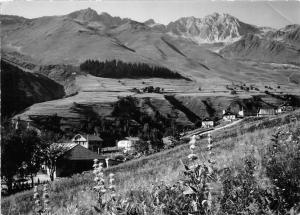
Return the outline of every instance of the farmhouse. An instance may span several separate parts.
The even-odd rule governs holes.
[[[223,114],[223,120],[226,121],[232,121],[236,119],[236,115],[233,113],[229,111],[225,111],[224,109]]]
[[[214,121],[208,118],[206,118],[202,120],[202,126],[200,127],[206,128],[210,128],[214,127]]]
[[[276,115],[276,111],[277,109],[274,105],[265,103],[263,103],[260,108],[257,114],[257,116],[269,116]]]
[[[72,140],[73,143],[79,144],[86,148],[95,152],[99,153],[102,146],[103,141],[99,136],[95,135],[89,135],[91,134],[85,135],[78,134],[74,136]]]
[[[84,147],[80,144],[72,143],[52,143],[60,147],[63,152],[62,155],[57,158],[55,166],[55,171],[54,178],[59,177],[67,177],[77,173],[80,173],[84,171],[91,170],[93,167],[93,160],[96,159],[101,160],[99,161],[103,163],[104,167],[106,166],[106,162],[105,161],[106,157],[100,155]],[[49,169],[47,171],[49,174]]]

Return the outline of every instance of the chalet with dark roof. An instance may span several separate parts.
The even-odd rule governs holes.
[[[93,168],[93,160],[96,159],[103,163],[103,166],[106,167],[109,165],[115,165],[119,163],[121,163],[120,162],[113,160],[106,156],[100,155],[84,147],[80,144],[72,143],[53,143],[55,144],[59,147],[60,147],[63,152],[61,156],[57,158],[55,172],[55,177],[68,177],[74,174],[79,173],[90,170]]]
[[[260,107],[258,111],[257,116],[269,116],[276,115],[277,107],[275,105],[267,103],[262,103],[261,102]]]

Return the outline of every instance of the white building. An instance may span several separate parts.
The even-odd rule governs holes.
[[[236,119],[236,115],[235,114],[228,111],[225,111],[224,109],[223,114],[223,120],[226,121],[232,121]]]
[[[121,140],[117,142],[117,146],[119,149],[123,149],[125,153],[126,152],[131,151],[134,149],[134,145],[139,141],[140,141],[140,138],[138,137],[126,137],[125,140]]]
[[[85,135],[78,134],[74,136],[72,140],[73,143],[80,144],[82,146],[95,152],[98,152],[99,154],[100,148],[101,150],[103,140],[98,136],[94,135],[89,135],[91,134]]]
[[[214,121],[207,118],[205,119],[203,119],[202,124],[202,126],[200,127],[206,128],[210,128],[214,127]]]
[[[243,109],[239,111],[238,114],[239,117],[244,117],[245,115],[244,109],[242,108]]]

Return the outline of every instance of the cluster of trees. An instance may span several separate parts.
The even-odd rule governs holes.
[[[145,87],[141,89],[134,88],[130,91],[137,93],[143,93],[141,92],[146,93],[163,93],[164,91],[164,89],[159,87],[148,86],[146,87]]]
[[[18,126],[13,125],[10,121],[2,122],[1,134],[2,138],[1,147],[1,176],[6,182],[9,192],[12,192],[12,185],[16,176],[23,178],[26,177],[30,177],[32,186],[33,186],[34,182],[34,177],[41,167],[44,164],[48,165],[56,161],[63,151],[63,148],[53,148],[52,145],[53,141],[58,140],[60,137],[56,134],[52,132],[45,132],[39,133],[33,129],[28,129],[21,124]],[[54,167],[52,164],[52,171],[54,174]],[[52,174],[51,180],[53,180],[53,176]]]
[[[120,61],[114,60],[101,62],[97,60],[87,60],[80,65],[80,70],[87,72],[92,75],[99,77],[114,78],[151,78],[155,77],[159,78],[180,79],[186,79],[178,73],[172,71],[166,68],[157,66],[151,66],[147,64],[143,63],[127,63]]]

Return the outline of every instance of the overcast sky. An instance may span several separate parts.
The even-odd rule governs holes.
[[[277,2],[265,1],[261,2],[253,1],[206,1],[208,0],[201,1],[189,0],[173,1],[169,0],[161,1],[156,0],[150,1],[121,1],[105,1],[99,2],[71,1],[53,2],[45,1],[33,2],[24,1],[2,2],[1,14],[6,14],[22,16],[28,18],[32,18],[53,15],[62,15],[67,14],[76,10],[84,9],[89,7],[95,10],[99,13],[106,12],[114,16],[126,17],[138,21],[142,22],[152,18],[159,23],[166,24],[179,18],[188,16],[203,17],[214,12],[223,13],[228,13],[247,23],[262,26],[267,26],[276,28],[280,28],[288,24],[300,24],[300,1],[287,1]]]

